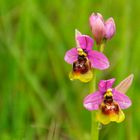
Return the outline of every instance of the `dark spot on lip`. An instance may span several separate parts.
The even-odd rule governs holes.
[[[78,55],[78,61],[85,61],[86,63],[87,60],[85,56],[83,55]]]
[[[113,101],[113,99],[111,98],[107,98],[109,99],[104,99],[104,103],[106,104],[107,103],[112,103]]]
[[[73,63],[73,72],[84,74],[87,72],[89,72],[87,71],[91,69],[91,65],[87,58],[87,57],[84,56],[84,55],[80,55],[79,54],[78,59],[77,61]]]
[[[100,104],[100,108],[103,114],[107,115],[114,114],[118,114],[119,112],[119,107],[118,103],[113,100],[112,96],[105,96],[103,101],[101,105]]]
[[[112,96],[106,96],[105,99],[112,99]]]
[[[101,109],[103,114],[107,115],[114,114],[118,114],[119,112],[119,107],[117,103],[113,101],[109,100],[108,101],[104,101],[103,104],[100,105],[100,109]]]

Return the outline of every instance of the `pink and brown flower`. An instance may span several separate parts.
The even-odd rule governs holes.
[[[98,110],[96,115],[97,121],[98,121],[104,124],[107,124],[112,121],[118,122],[118,123],[123,121],[125,117],[124,113],[123,113],[122,109],[125,109],[131,106],[131,101],[128,96],[125,95],[125,93],[130,86],[132,82],[133,78],[133,74],[132,74],[129,76],[118,85],[117,87],[113,88],[112,86],[115,80],[113,77],[113,79],[105,80],[101,80],[98,85],[98,91],[97,91],[94,93],[88,95],[84,100],[84,107],[88,110],[92,111],[93,110]]]
[[[93,43],[93,39],[87,35],[83,35],[78,31],[76,29],[75,35],[76,43],[76,47],[71,49],[67,51],[64,58],[66,62],[73,65],[73,68],[69,75],[69,76],[71,80],[78,79],[82,81],[83,82],[87,82],[91,80],[93,75],[92,74],[91,69],[93,68],[103,70],[108,68],[109,66],[109,62],[107,58],[103,53],[93,50],[92,51]]]

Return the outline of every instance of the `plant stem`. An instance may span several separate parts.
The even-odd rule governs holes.
[[[106,42],[102,43],[99,47],[99,51],[102,52],[104,51],[105,45]]]
[[[98,140],[99,131],[98,130],[98,122],[96,120],[96,113],[94,110],[91,114],[91,118],[92,122],[91,127],[91,140]],[[93,78],[91,82],[90,88],[90,92],[95,92],[96,88],[96,72],[94,68],[93,71]]]
[[[99,126],[99,122],[96,121],[96,113],[94,110],[91,115],[92,122],[91,129],[91,140],[98,140],[99,138],[99,128],[98,130]],[[90,87],[90,93],[97,91],[96,90],[96,71],[97,70],[93,69],[93,77]],[[106,41],[99,46],[99,51],[102,52],[103,52],[105,47]]]

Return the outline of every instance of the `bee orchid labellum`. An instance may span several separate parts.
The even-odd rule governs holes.
[[[96,51],[92,50],[93,44],[93,39],[87,35],[83,35],[77,30],[76,29],[75,35],[76,43],[76,47],[71,49],[67,51],[64,58],[67,63],[72,64],[73,68],[69,75],[69,76],[71,80],[78,79],[83,82],[87,82],[91,80],[93,75],[91,69],[93,68],[103,70],[108,68],[109,66],[109,62],[107,58],[103,53]]]
[[[124,94],[128,89],[132,83],[133,79],[133,74],[132,74],[129,76],[120,83],[116,88],[112,88],[112,86],[115,81],[115,79],[103,80],[100,81],[98,85],[98,91],[97,91],[94,93],[88,95],[84,100],[84,107],[88,110],[92,111],[93,110],[98,110],[96,115],[97,121],[101,122],[103,124],[107,124],[111,122],[112,121],[118,122],[118,123],[123,121],[125,117],[124,113],[123,113],[122,109],[125,109],[131,106],[131,101],[128,96],[127,96]],[[122,92],[123,91],[125,92]]]

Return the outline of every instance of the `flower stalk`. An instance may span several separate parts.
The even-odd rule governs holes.
[[[91,140],[98,140],[99,138],[99,128],[98,130],[99,126],[99,123],[96,119],[96,112],[91,112],[91,119],[92,123],[91,130]],[[90,93],[97,91],[96,90],[96,71],[94,68],[93,73],[93,77],[90,88]],[[102,43],[99,47],[99,51],[102,52],[103,52],[105,47],[105,43]]]
[[[91,122],[92,120],[91,127],[91,140],[98,140],[99,136],[98,125],[99,124],[96,120],[96,112],[92,111],[94,112],[91,112]],[[93,73],[93,78],[91,82],[90,88],[90,92],[95,92],[96,90],[96,71],[94,68]]]
[[[103,53],[104,49],[106,45],[104,44],[107,42],[103,43],[102,43],[99,48],[99,51]]]

